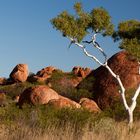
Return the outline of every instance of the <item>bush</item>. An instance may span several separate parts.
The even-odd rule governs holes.
[[[6,93],[6,95],[10,97],[11,98],[12,98],[17,95],[18,95],[23,92],[26,88],[33,86],[35,85],[28,82],[23,82],[25,83],[17,83],[10,85],[8,85],[0,86],[0,90]]]
[[[77,88],[80,89],[84,89],[90,91],[88,92],[93,92],[93,87],[95,80],[94,76],[90,75],[91,76],[88,76],[84,79],[82,81],[78,86]]]
[[[67,93],[67,97],[77,102],[79,102],[81,98],[92,98],[92,93],[85,89],[77,89],[73,88],[75,89],[69,89]]]

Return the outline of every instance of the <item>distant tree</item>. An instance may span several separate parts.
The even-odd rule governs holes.
[[[126,21],[119,24],[118,29],[117,31],[114,31],[114,26],[111,21],[111,18],[108,12],[103,8],[97,8],[93,9],[90,13],[84,11],[82,7],[81,3],[76,3],[74,6],[75,11],[75,15],[72,15],[65,11],[61,13],[55,18],[52,19],[51,22],[54,28],[58,30],[62,33],[64,37],[67,37],[71,41],[70,45],[74,44],[82,49],[85,55],[89,57],[100,65],[103,66],[108,69],[112,76],[117,80],[120,87],[120,92],[123,102],[124,106],[128,113],[129,117],[129,123],[132,124],[133,122],[133,112],[136,106],[136,100],[140,92],[140,83],[132,99],[132,102],[130,106],[128,104],[126,100],[125,93],[125,89],[120,77],[112,71],[112,70],[108,65],[107,60],[107,56],[103,49],[101,47],[96,40],[96,36],[97,34],[101,34],[103,36],[109,36],[113,37],[115,41],[120,40],[121,40],[120,47],[122,49],[124,49],[132,55],[138,60],[139,63],[140,59],[140,22],[135,20]],[[95,48],[99,50],[104,57],[104,62],[102,62],[96,57],[88,52],[86,48],[86,45],[90,45],[90,44]],[[88,41],[83,39],[87,36],[91,36],[91,39]],[[139,73],[140,75],[140,71],[139,69]]]

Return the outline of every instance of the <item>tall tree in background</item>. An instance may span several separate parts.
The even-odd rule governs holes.
[[[99,65],[103,66],[108,69],[108,70],[114,78],[118,81],[118,85],[120,86],[120,92],[123,102],[124,106],[128,113],[129,117],[129,124],[133,123],[133,112],[136,106],[136,100],[140,92],[140,83],[136,91],[133,96],[131,105],[129,106],[126,100],[125,93],[125,89],[120,77],[112,71],[112,69],[108,66],[107,59],[107,55],[101,47],[96,40],[96,36],[97,34],[101,34],[103,36],[108,36],[113,37],[115,41],[120,40],[121,40],[120,47],[122,49],[124,49],[132,55],[138,60],[139,63],[140,59],[140,22],[138,21],[133,20],[127,21],[120,23],[118,27],[118,31],[114,31],[114,27],[111,21],[111,18],[107,11],[103,8],[97,8],[93,9],[90,13],[84,11],[82,7],[81,3],[77,3],[74,5],[75,13],[77,14],[73,15],[70,14],[66,11],[60,13],[57,17],[52,19],[51,22],[54,28],[55,28],[61,32],[63,36],[68,38],[71,42],[70,45],[74,44],[80,48],[81,48],[84,54],[89,57],[94,61],[96,61]],[[96,57],[88,52],[86,48],[87,45],[90,45],[98,50],[104,57],[104,62],[102,62]],[[91,36],[91,39],[88,41],[83,39],[87,36]],[[139,73],[140,75],[140,71],[139,69]]]

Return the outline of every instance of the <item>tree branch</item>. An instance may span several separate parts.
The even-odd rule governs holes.
[[[96,36],[98,32],[97,30],[93,36],[92,35],[92,40],[90,41],[81,41],[84,43],[91,44],[92,43],[94,47],[98,49],[103,55],[105,58],[105,60],[104,65],[107,61],[107,56],[103,50],[100,46],[98,42],[96,42]]]
[[[91,41],[81,41],[84,43],[91,44],[93,42]]]
[[[79,43],[77,43],[79,42],[74,39],[69,37],[68,37],[71,41],[72,42],[76,45],[82,49],[85,55],[91,58],[95,61],[100,65],[105,65],[99,61],[96,57],[87,52],[87,51],[84,45],[83,45]]]
[[[136,100],[140,93],[140,83],[132,99],[132,103],[130,107],[132,111],[135,109],[136,105]]]
[[[92,36],[92,42],[93,46],[99,50],[103,55],[105,58],[105,60],[104,65],[107,61],[107,56],[105,52],[103,50],[98,43],[97,41],[96,43],[96,36],[98,32],[94,32],[96,33]]]
[[[97,42],[95,41],[96,42],[92,42],[95,48],[96,48],[102,53],[105,58],[105,60],[104,65],[107,61],[107,56],[103,50]]]

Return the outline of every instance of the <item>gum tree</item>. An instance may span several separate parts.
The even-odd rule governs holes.
[[[115,74],[112,70],[108,65],[107,59],[107,55],[101,47],[96,40],[96,38],[97,34],[101,34],[104,38],[104,36],[108,36],[112,37],[116,41],[120,40],[120,48],[125,50],[132,55],[137,59],[139,64],[140,58],[140,22],[135,20],[126,21],[119,24],[118,29],[117,31],[114,31],[114,27],[111,21],[111,18],[108,12],[103,8],[97,8],[93,9],[90,13],[84,11],[82,7],[81,3],[77,3],[74,5],[75,15],[70,14],[66,11],[64,11],[50,21],[55,29],[60,31],[64,37],[68,38],[70,41],[70,46],[73,44],[81,49],[85,55],[95,61],[100,65],[105,67],[117,81],[120,88],[120,92],[123,102],[123,104],[125,108],[128,113],[129,119],[129,123],[132,124],[133,122],[133,112],[136,106],[136,100],[140,92],[140,83],[136,91],[133,96],[131,105],[129,106],[126,100],[125,93],[125,89],[123,84],[119,75]],[[94,55],[87,51],[86,46],[89,45],[98,50],[104,58],[104,62],[102,62]],[[85,40],[86,36],[91,36],[90,40]],[[139,70],[139,75],[140,73],[140,68]]]

